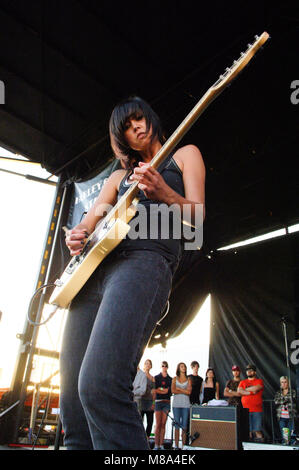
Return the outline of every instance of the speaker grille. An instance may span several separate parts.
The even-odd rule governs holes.
[[[193,405],[190,410],[190,435],[194,436],[195,433],[199,433],[199,437],[195,439],[191,445],[194,447],[200,447],[223,450],[233,450],[242,449],[241,431],[240,418],[242,413],[239,407],[229,406],[207,406]]]
[[[196,431],[199,433],[199,437],[192,442],[192,447],[200,447],[223,450],[237,450],[238,447],[237,442],[236,426],[236,422],[223,422],[212,420],[191,420],[191,435],[194,435]]]

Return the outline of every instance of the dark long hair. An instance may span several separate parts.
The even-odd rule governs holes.
[[[216,383],[217,381],[214,369],[212,368],[208,368],[206,372],[205,382],[207,383],[208,378],[207,375],[209,371],[212,371],[214,375],[213,379],[213,383],[214,387],[216,387]]]
[[[159,118],[155,112],[147,102],[137,96],[133,96],[120,102],[113,110],[110,118],[109,129],[111,144],[113,150],[116,157],[122,161],[122,165],[126,168],[134,168],[141,159],[137,151],[134,150],[129,147],[124,136],[125,126],[127,119],[131,117],[138,117],[142,115],[145,118],[147,127],[147,133],[152,127],[152,142],[157,138],[163,144],[165,140]]]
[[[187,375],[187,367],[185,363],[181,362],[177,365],[176,374],[177,375],[175,376],[180,377],[181,372],[180,371],[180,365],[182,364],[184,365],[186,369],[185,372],[186,377]]]

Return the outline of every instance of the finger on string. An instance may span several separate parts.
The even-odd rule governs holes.
[[[70,253],[72,257],[73,256],[80,255],[82,251],[83,250],[77,250],[75,251],[70,249]]]
[[[151,171],[148,171],[148,169],[145,169],[145,171],[136,171],[136,173],[134,173],[135,177],[140,180],[142,178],[144,178],[150,182],[154,181],[153,180],[153,177],[157,175]]]
[[[138,163],[139,167],[146,166],[144,165],[149,165],[151,164],[141,161],[139,162]]]
[[[138,170],[143,169],[146,171],[148,170],[149,172],[153,174],[157,174],[158,173],[156,169],[149,163],[141,162],[139,162],[139,167],[136,167],[134,168]]]
[[[69,235],[69,239],[72,240],[79,240],[85,238],[86,238],[86,233],[84,232],[74,232],[76,233],[72,233]]]

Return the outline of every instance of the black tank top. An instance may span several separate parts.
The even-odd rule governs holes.
[[[170,210],[169,217],[169,237],[162,239],[161,230],[161,212],[157,209],[161,208],[161,203],[149,199],[145,196],[144,192],[140,190],[137,195],[139,201],[139,205],[143,205],[146,211],[147,220],[146,235],[144,239],[144,233],[139,237],[134,240],[130,238],[130,232],[134,228],[136,234],[138,232],[135,229],[139,213],[138,211],[129,224],[132,228],[126,238],[118,245],[118,250],[151,250],[161,253],[166,259],[172,263],[176,263],[181,254],[181,239],[178,239],[176,234],[173,234],[173,226],[174,217]],[[184,197],[185,195],[182,173],[180,169],[173,158],[173,151],[162,164],[157,169],[163,177],[166,183],[175,191],[179,194]],[[128,179],[132,172],[130,170],[122,180],[119,187],[118,199],[124,194],[130,186]],[[157,215],[158,220],[157,231],[153,237],[150,232],[150,210],[153,218],[153,213]]]
[[[202,403],[207,403],[211,400],[215,399],[216,392],[216,388],[215,386],[213,387],[204,387],[204,392],[203,399]]]

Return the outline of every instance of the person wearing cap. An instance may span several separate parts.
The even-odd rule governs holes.
[[[231,371],[232,369],[233,378],[228,381],[227,382],[224,391],[224,396],[228,398],[228,404],[231,406],[241,406],[241,394],[242,393],[238,392],[238,387],[241,379],[240,378],[240,374],[241,372],[239,366],[235,365],[233,365]]]
[[[256,370],[256,366],[253,364],[248,364],[246,368],[247,379],[240,381],[238,391],[241,395],[241,399],[243,407],[249,409],[249,415],[250,437],[253,438],[255,437],[256,441],[262,442],[263,438],[262,427],[263,399],[262,398],[264,386],[264,383],[262,379],[257,378]]]

